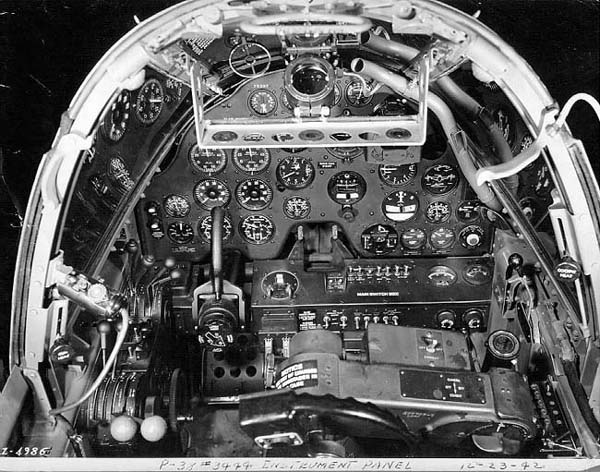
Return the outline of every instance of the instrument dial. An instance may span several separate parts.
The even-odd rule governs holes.
[[[263,172],[270,164],[270,152],[265,148],[239,148],[234,150],[233,155],[233,161],[236,166],[237,167],[244,172],[251,175]]]
[[[198,233],[202,240],[206,242],[210,242],[212,233],[212,215],[208,215],[203,217],[198,224]],[[233,233],[233,227],[232,222],[229,216],[225,215],[223,222],[223,241],[225,242],[229,241],[232,237]]]
[[[297,196],[293,196],[288,198],[284,201],[283,208],[284,214],[288,217],[292,219],[304,219],[309,215],[311,210],[311,206],[308,200],[303,197]]]
[[[150,79],[144,83],[138,94],[136,105],[136,115],[142,123],[148,125],[154,123],[158,118],[163,108],[164,102],[164,94],[163,87],[157,79]]]
[[[245,209],[254,211],[264,209],[272,202],[273,196],[273,192],[270,186],[262,180],[254,178],[252,179],[247,179],[239,184],[236,190],[236,198],[239,204]]]
[[[240,233],[243,239],[249,243],[259,245],[264,244],[272,240],[275,234],[275,227],[271,219],[263,215],[258,215],[254,214],[244,217],[240,223]]]
[[[363,82],[356,80],[352,80],[346,88],[346,99],[349,104],[355,107],[361,107],[366,105],[371,102],[372,96],[365,96]]]
[[[278,271],[267,274],[262,281],[262,289],[264,294],[271,299],[291,299],[295,294],[299,287],[299,282],[297,277],[292,273],[285,271]]]
[[[461,202],[457,208],[456,213],[458,219],[464,222],[471,222],[476,220],[480,217],[479,210],[481,203],[477,200],[467,200]]]
[[[194,170],[207,175],[214,175],[220,173],[225,167],[227,163],[227,157],[225,151],[221,149],[210,149],[204,148],[200,149],[198,145],[194,144],[190,149],[188,156],[190,164]]]
[[[407,221],[415,217],[419,208],[419,201],[417,196],[415,193],[406,191],[398,190],[386,196],[382,203],[382,210],[384,215],[389,219],[396,222],[402,222]]]
[[[286,187],[290,189],[301,189],[311,185],[315,175],[315,170],[309,159],[298,156],[289,156],[282,160],[277,167],[276,172],[278,180]]]
[[[384,164],[386,165],[379,165],[378,170],[379,176],[382,181],[388,185],[393,186],[403,186],[413,181],[417,173],[417,164],[393,165]]]
[[[275,94],[267,89],[262,88],[252,92],[248,99],[248,103],[251,110],[256,114],[261,116],[265,116],[269,115],[275,111],[277,107],[277,98]]]
[[[126,132],[130,114],[131,103],[130,102],[130,92],[126,90],[123,90],[113,103],[103,122],[103,129],[104,133],[111,141],[116,142],[120,140]]]
[[[435,287],[447,287],[454,284],[457,279],[457,275],[455,271],[449,267],[443,265],[439,265],[431,268],[427,276],[428,279],[431,285]]]
[[[463,277],[467,283],[477,286],[483,285],[492,281],[492,271],[490,267],[479,263],[475,263],[467,266],[463,271]]]
[[[203,208],[209,210],[217,206],[224,206],[229,203],[231,196],[231,192],[224,182],[216,179],[206,179],[199,182],[194,189],[194,196],[198,204]]]
[[[453,230],[449,228],[445,227],[441,227],[432,232],[430,239],[431,244],[433,248],[440,250],[447,249],[451,247],[455,243],[456,236]]]
[[[350,205],[358,202],[363,198],[366,192],[366,183],[363,177],[358,173],[351,171],[344,172],[340,172],[331,177],[328,184],[328,193],[331,199],[340,204],[345,205]]]
[[[190,204],[186,198],[180,195],[173,194],[166,197],[164,201],[164,205],[165,211],[168,216],[179,218],[184,217],[188,215],[190,211]]]
[[[361,236],[361,243],[364,250],[379,255],[387,254],[396,248],[398,241],[398,235],[395,229],[391,225],[377,224],[366,229]]]
[[[469,225],[461,230],[459,237],[462,246],[468,249],[474,249],[478,247],[483,243],[484,237],[484,230],[480,226],[474,225]]]
[[[119,191],[122,193],[130,191],[134,187],[135,183],[131,177],[130,173],[122,159],[117,157],[109,158],[108,167],[108,174],[110,178],[117,186]]]
[[[441,201],[437,201],[429,204],[426,210],[426,219],[432,223],[439,223],[447,221],[449,218],[451,213],[451,209],[449,204],[445,202]]]
[[[186,223],[181,222],[177,222],[169,225],[167,229],[167,234],[169,238],[172,241],[178,244],[186,244],[192,241],[194,234],[192,226]]]
[[[332,155],[338,159],[345,161],[351,162],[356,158],[364,155],[364,148],[360,147],[333,147],[326,150]]]
[[[401,238],[401,243],[404,248],[410,251],[419,250],[423,248],[426,242],[427,237],[425,232],[418,228],[410,228],[402,233]]]
[[[457,187],[459,180],[459,176],[456,169],[453,166],[445,164],[439,164],[431,167],[426,171],[422,178],[422,188],[431,193],[438,195],[445,194]]]

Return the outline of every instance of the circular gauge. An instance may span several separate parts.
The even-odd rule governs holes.
[[[186,223],[181,222],[177,222],[169,225],[167,229],[167,234],[169,238],[172,241],[178,244],[186,244],[192,241],[194,234],[192,226]]]
[[[233,161],[236,166],[237,167],[244,172],[253,175],[262,172],[270,165],[270,154],[268,150],[264,148],[239,148],[234,150],[233,155]]]
[[[489,283],[492,279],[492,271],[490,267],[479,263],[475,263],[469,265],[463,269],[463,277],[466,282],[472,285],[479,286]]]
[[[131,177],[130,173],[125,164],[120,158],[116,157],[109,158],[108,167],[108,174],[112,181],[117,184],[118,188],[121,192],[125,191],[125,192],[129,191],[134,187],[135,183]]]
[[[406,191],[398,190],[385,197],[382,203],[382,210],[384,215],[389,219],[393,221],[400,222],[407,221],[416,216],[419,208],[419,201],[417,196],[415,193]]]
[[[306,187],[312,183],[315,175],[315,170],[309,159],[298,156],[289,156],[282,160],[277,166],[276,173],[278,180],[286,187],[290,189],[301,189]]]
[[[366,105],[371,102],[372,96],[367,97],[364,95],[363,84],[360,80],[352,80],[346,88],[346,99],[349,104],[355,107],[361,107]]]
[[[426,171],[422,178],[422,188],[435,195],[445,194],[457,187],[459,180],[459,176],[456,170],[453,166],[445,164],[439,164],[431,167]]]
[[[186,198],[180,195],[173,194],[166,197],[164,201],[164,205],[165,211],[168,216],[179,218],[184,217],[188,215],[190,211],[190,204]]]
[[[468,249],[474,249],[478,247],[483,243],[484,237],[484,230],[480,226],[474,225],[469,225],[461,230],[459,234],[459,239],[462,246]]]
[[[299,285],[298,277],[291,273],[286,271],[276,271],[268,274],[264,277],[261,284],[263,292],[268,298],[275,299],[288,299],[292,298],[298,289]]]
[[[536,177],[536,182],[534,188],[535,193],[540,197],[545,198],[549,196],[552,189],[553,185],[550,173],[548,167],[544,164],[537,170]]]
[[[533,137],[528,133],[526,133],[521,140],[519,144],[519,151],[523,151],[529,148],[534,141]]]
[[[330,154],[339,159],[345,161],[351,161],[358,157],[364,156],[364,148],[360,147],[334,147],[332,148],[327,148],[327,150]]]
[[[404,248],[408,250],[418,250],[423,248],[426,242],[427,237],[425,232],[418,228],[410,228],[402,233],[401,238],[401,243]]]
[[[262,180],[254,178],[243,181],[238,185],[235,193],[238,203],[245,209],[254,211],[264,209],[272,202],[273,196],[273,192],[270,186]]]
[[[425,214],[428,221],[432,223],[439,223],[447,221],[449,218],[451,213],[451,209],[449,204],[445,202],[441,201],[437,201],[429,204],[426,210]]]
[[[458,277],[455,271],[449,267],[443,265],[439,265],[431,268],[428,273],[427,277],[431,285],[435,287],[447,287],[453,285],[456,281]]]
[[[261,215],[249,215],[244,217],[240,223],[240,233],[244,240],[252,244],[260,245],[269,242],[275,236],[275,227],[272,221],[268,217]]]
[[[212,233],[212,215],[207,215],[200,220],[198,224],[198,233],[202,240],[206,242],[210,242]],[[225,215],[223,222],[223,241],[229,241],[233,234],[233,229],[232,222],[229,216]]]
[[[217,206],[224,206],[228,204],[232,195],[226,184],[219,180],[215,179],[207,179],[199,182],[196,185],[194,189],[194,196],[199,205],[205,209],[209,210]]]
[[[441,227],[432,232],[430,236],[430,241],[433,248],[440,250],[447,249],[451,247],[455,243],[456,236],[453,230],[449,228],[445,227]]]
[[[392,226],[383,224],[376,224],[366,229],[361,236],[361,243],[364,250],[379,255],[387,254],[396,248],[398,241],[398,235],[396,231]]]
[[[136,103],[136,115],[143,124],[152,124],[157,120],[163,108],[164,102],[164,96],[163,87],[157,79],[150,79],[144,83],[139,92]]]
[[[297,196],[293,196],[288,198],[284,201],[283,208],[284,214],[288,217],[292,219],[304,219],[309,215],[311,210],[311,206],[308,200],[303,197]]]
[[[345,205],[350,205],[356,203],[362,199],[366,192],[366,183],[363,177],[358,173],[351,171],[344,172],[340,172],[331,177],[328,183],[328,193],[331,199],[340,204]]]
[[[227,163],[227,157],[225,151],[221,149],[210,149],[204,148],[200,149],[198,145],[194,144],[189,151],[188,156],[190,164],[194,170],[204,174],[213,175],[220,173],[225,167]]]
[[[461,202],[457,208],[456,213],[458,219],[464,222],[471,222],[476,220],[480,217],[479,208],[481,207],[481,203],[477,200],[467,200]]]
[[[267,89],[262,88],[252,92],[249,96],[248,103],[251,110],[256,114],[262,116],[269,115],[275,111],[277,107],[277,98],[275,94]]]
[[[130,92],[126,90],[123,90],[112,104],[103,122],[102,126],[104,133],[109,140],[116,142],[120,140],[126,132],[130,114],[131,103],[130,102]]]
[[[378,170],[380,179],[385,183],[392,186],[403,186],[413,181],[417,173],[417,164],[393,165],[383,164],[385,165],[379,165]]]

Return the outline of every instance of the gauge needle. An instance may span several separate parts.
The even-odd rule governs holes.
[[[152,103],[158,103],[162,102],[162,99],[149,99],[149,102]]]

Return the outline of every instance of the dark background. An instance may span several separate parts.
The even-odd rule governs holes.
[[[0,0],[0,314],[0,360],[6,355],[10,314],[10,298],[19,229],[19,215],[23,213],[40,158],[49,148],[59,125],[60,118],[80,84],[104,52],[125,33],[135,26],[134,14],[141,20],[177,2],[165,0]],[[480,20],[493,29],[525,58],[546,84],[551,94],[561,106],[575,92],[586,92],[599,97],[599,64],[600,3],[595,0],[451,0],[447,2],[470,14],[481,9]],[[570,116],[569,123],[574,135],[583,140],[597,175],[600,165],[598,161],[600,129],[593,113],[585,105],[577,105]]]

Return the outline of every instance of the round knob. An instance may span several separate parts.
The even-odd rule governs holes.
[[[165,436],[167,429],[167,424],[165,420],[160,416],[151,416],[144,419],[141,425],[140,430],[142,437],[146,440],[150,442],[156,442],[160,440]]]
[[[137,423],[130,415],[124,414],[114,418],[111,422],[110,427],[110,431],[111,435],[116,441],[123,442],[127,442],[132,440],[135,435],[137,431]]]

